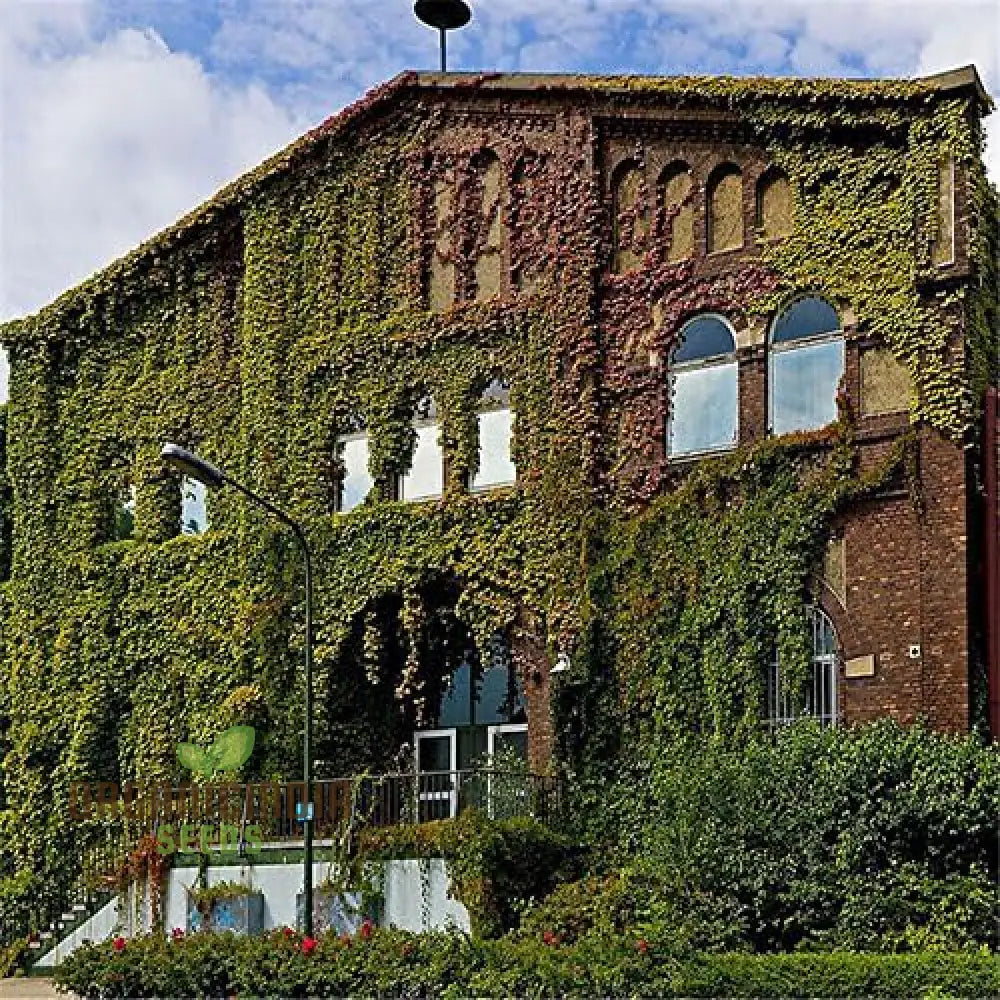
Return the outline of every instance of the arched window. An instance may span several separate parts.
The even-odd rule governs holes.
[[[505,291],[504,270],[504,254],[506,233],[503,216],[504,186],[503,168],[499,159],[492,151],[486,151],[476,159],[475,168],[480,188],[480,241],[475,265],[476,301],[485,301],[499,296]]]
[[[793,206],[791,188],[787,175],[780,168],[770,167],[758,180],[756,191],[756,226],[762,238],[766,240],[777,239],[790,235],[793,229]]]
[[[613,269],[615,273],[625,273],[638,267],[642,261],[647,223],[647,211],[642,203],[643,191],[643,173],[635,161],[626,161],[616,169],[612,183],[613,239]]]
[[[477,419],[479,443],[479,460],[478,469],[471,481],[471,491],[480,491],[513,484],[516,480],[516,468],[511,457],[511,443],[513,427],[513,414],[510,408],[508,383],[495,378],[486,388],[480,396]]]
[[[668,425],[668,455],[679,456],[732,448],[737,443],[738,427],[738,367],[735,355],[736,348],[732,330],[725,320],[716,315],[707,314],[694,317],[681,330],[679,342],[672,355],[670,365],[671,402]]]
[[[707,218],[707,248],[709,253],[742,248],[744,241],[742,190],[742,175],[739,167],[732,163],[725,163],[717,167],[710,176],[706,188],[708,205]]]
[[[772,726],[785,725],[805,717],[818,719],[822,725],[835,725],[837,720],[837,638],[832,622],[820,608],[812,607],[807,610],[812,639],[812,652],[809,671],[803,688],[797,698],[784,678],[777,653],[773,658],[766,673],[766,721]]]
[[[838,418],[836,396],[844,371],[844,343],[839,316],[834,308],[822,298],[810,296],[798,300],[786,308],[777,318],[772,328],[770,342],[770,423],[774,434],[813,430],[825,426]]]
[[[692,179],[688,165],[681,161],[676,161],[666,167],[661,175],[658,187],[661,212],[660,232],[666,249],[665,257],[669,263],[691,257],[694,243],[694,205],[691,199]]]
[[[443,452],[440,444],[437,409],[432,397],[424,396],[417,404],[414,410],[413,426],[416,438],[409,470],[400,480],[400,498],[405,501],[425,500],[440,497],[443,490]]]
[[[369,442],[363,420],[356,418],[350,422],[350,428],[336,438],[334,447],[335,471],[335,510],[340,513],[346,513],[358,506],[366,499],[371,490],[373,483],[369,469]]]

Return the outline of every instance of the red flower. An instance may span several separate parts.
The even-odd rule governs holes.
[[[184,930],[179,927],[174,927],[171,932],[172,939],[176,941],[184,938],[185,934]]]
[[[557,934],[550,930],[546,930],[542,936],[543,943],[549,946],[553,946],[559,943],[559,938]]]
[[[636,943],[636,948],[640,954],[646,955],[649,950],[649,946],[648,942],[644,939],[639,939]]]
[[[374,929],[374,925],[372,921],[366,918],[361,925],[359,931],[361,937],[367,940],[371,937]]]
[[[301,949],[303,954],[308,956],[315,950],[317,943],[316,939],[309,937],[304,937],[301,944]]]
[[[120,952],[124,950],[126,946],[126,938],[119,936],[113,940],[112,945],[113,949],[117,952]]]
[[[295,932],[294,930],[287,926],[282,928],[282,933],[286,939],[294,936]]]

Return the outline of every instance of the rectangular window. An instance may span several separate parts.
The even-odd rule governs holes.
[[[204,484],[197,480],[185,476],[182,480],[182,497],[181,530],[183,534],[192,535],[203,534],[208,528],[208,524],[206,508],[206,488]]]
[[[835,421],[838,416],[836,398],[839,384],[844,372],[844,340],[839,339],[813,344],[798,344],[789,350],[773,349],[771,357],[771,383],[770,387],[772,430],[777,435],[797,431],[807,431],[822,428]]]
[[[670,455],[677,456],[733,448],[737,442],[738,412],[738,369],[735,361],[722,364],[703,366],[676,371],[671,378],[672,390],[668,436],[668,450]]]
[[[416,441],[410,470],[402,477],[400,491],[402,501],[411,501],[439,498],[443,491],[443,454],[439,441],[439,428],[436,422],[423,424],[415,427]]]
[[[369,442],[366,434],[358,434],[337,439],[336,454],[340,476],[338,488],[336,511],[345,513],[360,505],[367,497],[373,485],[369,470]]]
[[[513,427],[513,415],[510,409],[504,408],[478,413],[479,447],[479,468],[472,480],[471,487],[472,491],[480,491],[499,486],[510,485],[516,482],[516,467],[511,457],[511,443]]]

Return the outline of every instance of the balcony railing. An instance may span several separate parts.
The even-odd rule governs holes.
[[[207,829],[209,849],[244,851],[249,843],[280,843],[290,847],[303,839],[297,808],[306,799],[303,782],[264,782],[242,784],[214,784],[142,789],[125,799],[101,804],[99,818],[90,820],[83,865],[89,884],[106,886],[123,871],[129,855],[143,835],[162,835],[164,826],[171,825],[173,842],[180,848],[181,826],[189,827],[191,845],[199,844],[202,829]],[[474,806],[495,820],[529,816],[553,825],[558,823],[562,802],[562,783],[555,777],[504,770],[469,770],[373,775],[321,780],[313,782],[314,832],[318,840],[337,838],[364,828],[380,828],[454,818],[465,809]]]

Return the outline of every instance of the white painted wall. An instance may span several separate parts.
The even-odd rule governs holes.
[[[418,932],[430,930],[451,929],[468,933],[471,927],[469,915],[464,905],[448,896],[449,879],[446,862],[440,858],[428,861],[398,860],[384,862],[383,890],[384,902],[381,925]],[[296,896],[302,889],[302,866],[299,862],[254,865],[210,867],[205,874],[209,885],[224,881],[241,882],[264,893],[264,930],[296,926]],[[149,931],[148,891],[145,895],[146,906],[137,907],[134,890],[130,890],[128,904],[121,913],[117,897],[77,928],[62,942],[36,962],[36,967],[47,968],[57,964],[86,940],[101,941],[120,934],[126,937]],[[195,885],[198,875],[197,868],[176,868],[169,870],[164,899],[164,930],[169,935],[174,928],[187,929],[187,892]],[[314,885],[319,886],[330,874],[329,862],[316,862],[313,867]]]

